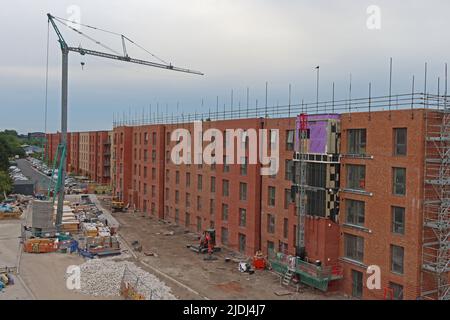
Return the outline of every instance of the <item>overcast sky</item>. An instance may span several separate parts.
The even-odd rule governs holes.
[[[230,104],[230,92],[234,89],[234,105],[246,103],[246,86],[250,87],[251,105],[257,100],[264,102],[265,81],[269,82],[269,105],[288,103],[288,84],[292,84],[292,97],[294,104],[302,100],[315,101],[316,66],[320,64],[320,98],[325,101],[331,97],[331,82],[336,81],[336,97],[346,98],[349,74],[353,73],[353,97],[366,97],[369,80],[373,85],[374,94],[388,94],[389,56],[394,60],[393,93],[409,93],[412,75],[416,75],[418,87],[423,88],[423,70],[425,60],[429,63],[429,90],[437,90],[437,76],[443,77],[444,63],[448,61],[450,46],[448,39],[450,0],[371,0],[149,0],[145,1],[133,0],[52,0],[1,0],[0,21],[1,30],[0,71],[0,130],[15,129],[22,133],[44,130],[44,108],[47,34],[47,12],[66,19],[73,17],[72,5],[80,9],[81,23],[124,34],[151,52],[174,65],[202,71],[206,76],[191,75],[71,53],[69,71],[69,131],[111,129],[113,113],[148,113],[150,103],[154,113],[158,101],[163,111],[168,103],[169,113],[176,112],[176,102],[180,102],[180,112],[201,111],[201,102],[204,98],[204,110],[215,109],[216,96],[220,96],[220,105]],[[48,131],[53,132],[60,128],[60,98],[61,56],[55,32],[50,28],[48,123]],[[82,27],[81,31],[121,53],[121,42],[119,37]],[[61,30],[69,45],[104,50],[61,25]],[[370,30],[367,26],[367,7],[377,5],[381,10],[381,30]],[[141,50],[129,46],[130,56],[157,61]],[[80,62],[86,63],[83,71]]]

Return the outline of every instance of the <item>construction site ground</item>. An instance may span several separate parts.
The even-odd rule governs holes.
[[[214,254],[218,259],[214,261],[204,261],[205,254],[199,254],[187,248],[187,244],[198,244],[198,235],[193,233],[186,233],[184,228],[138,213],[117,212],[112,214],[120,224],[119,232],[122,238],[129,245],[134,241],[139,241],[142,246],[142,252],[132,252],[138,262],[137,264],[145,270],[157,276],[172,288],[173,293],[180,299],[228,299],[232,300],[259,299],[309,300],[322,299],[347,299],[343,296],[331,293],[326,294],[305,286],[301,286],[298,293],[295,287],[281,287],[279,275],[267,270],[262,271],[256,270],[254,274],[243,273],[238,270],[238,263],[232,261],[226,262],[225,258],[239,259],[238,255],[226,249]],[[144,252],[156,254],[154,256],[146,256]],[[104,208],[108,206],[102,201]]]
[[[23,213],[21,219],[11,220],[0,220],[0,267],[17,267],[18,273],[13,275],[14,281],[14,285],[8,286],[0,292],[0,300],[22,300],[43,299],[60,300],[58,299],[80,300],[103,299],[116,299],[120,297],[98,297],[85,295],[73,290],[69,290],[66,285],[66,271],[68,266],[73,265],[81,265],[84,261],[83,257],[73,254],[63,254],[57,253],[37,254],[27,253],[23,252],[20,240],[22,224],[30,223],[31,219],[31,212],[30,207]]]
[[[303,285],[297,293],[295,287],[281,287],[279,276],[268,270],[262,271],[258,270],[253,274],[239,272],[238,267],[239,256],[226,249],[214,255],[219,259],[212,261],[203,261],[204,255],[196,253],[187,248],[187,244],[198,244],[198,234],[186,233],[184,228],[137,213],[119,213],[112,214],[120,225],[119,234],[123,253],[119,259],[133,262],[146,271],[156,276],[170,287],[174,295],[180,299],[286,299],[299,300],[322,299],[347,299],[344,296],[330,293],[326,294]],[[16,267],[19,272],[15,277],[15,285],[7,286],[0,294],[0,299],[122,299],[118,297],[107,297],[87,295],[66,288],[66,271],[68,266],[84,264],[85,259],[76,254],[55,253],[39,254],[24,253],[20,244],[22,224],[30,226],[32,213],[29,206],[20,219],[12,220],[0,220],[0,266]],[[91,195],[91,199],[109,216],[109,202],[107,197],[99,196]],[[138,240],[143,245],[142,253],[131,250],[131,242]],[[43,175],[37,174],[32,169],[27,175],[34,181],[46,179]],[[225,262],[225,256],[238,260]],[[76,197],[66,196],[66,200],[73,201]],[[146,256],[151,251],[155,256]],[[21,163],[23,167],[29,163]]]

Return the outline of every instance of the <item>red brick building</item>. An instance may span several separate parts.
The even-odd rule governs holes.
[[[58,149],[58,145],[60,144],[61,140],[61,133],[57,132],[59,133],[47,134],[46,133],[46,138],[45,155],[47,162],[50,166],[53,166],[54,158],[56,153]],[[66,171],[69,171],[71,162],[71,133],[67,133],[66,158],[67,159],[66,166]]]
[[[109,131],[99,131],[97,132],[75,132],[67,134],[67,149],[66,153],[67,157],[66,169],[67,173],[77,175],[87,175],[91,180],[101,184],[110,184],[111,166],[111,140]],[[46,157],[51,167],[53,165],[54,157],[60,142],[60,133],[47,134],[47,142],[45,148]]]
[[[95,132],[96,136],[95,139],[96,143],[94,149],[95,147],[95,158],[94,162],[95,170],[95,181],[100,184],[110,184],[111,174],[111,137],[108,131],[99,131]]]
[[[202,122],[203,136],[194,131],[194,123],[126,126],[115,127],[108,141],[108,132],[89,133],[89,172],[100,183],[111,182],[114,195],[135,209],[182,226],[196,233],[212,227],[216,230],[218,244],[251,256],[260,249],[266,255],[277,252],[295,256],[297,252],[298,203],[296,203],[297,185],[293,182],[296,171],[296,143],[305,143],[307,168],[307,200],[305,226],[305,248],[307,260],[313,264],[326,267],[338,264],[342,266],[343,278],[328,285],[328,290],[339,290],[357,298],[370,299],[415,299],[420,296],[436,297],[436,288],[442,283],[433,271],[439,266],[437,252],[442,252],[442,247],[437,247],[435,224],[428,222],[439,214],[436,203],[442,203],[442,199],[432,194],[440,188],[431,185],[439,182],[434,176],[439,171],[435,165],[446,165],[438,158],[442,156],[442,113],[420,109],[309,115],[306,141],[297,141],[296,118],[223,120]],[[246,146],[242,164],[229,164],[231,159],[213,164],[175,164],[171,159],[173,149],[182,139],[173,132],[180,128],[191,134],[193,147],[184,155],[192,160],[199,155],[194,148],[195,140],[200,140],[204,151],[213,139],[205,140],[205,132],[212,127],[223,133],[228,129],[240,129],[244,131],[268,129],[267,150],[273,151],[272,131],[278,130],[279,154],[279,171],[273,175],[261,175],[262,164],[249,164],[249,146],[259,145],[248,136],[244,140],[239,135],[228,139],[225,134],[221,142],[224,149],[233,142],[235,156],[239,144]],[[367,284],[369,265],[379,267],[381,272],[381,288],[369,288]],[[57,138],[49,136],[46,150],[50,155],[58,145]],[[111,180],[108,176],[107,156],[112,153]],[[74,133],[71,145],[75,149],[77,137]],[[429,139],[431,127],[435,135]],[[70,154],[75,157],[76,153],[73,149]],[[69,162],[76,167],[76,161]],[[214,141],[219,148],[219,141]]]
[[[71,134],[71,146],[70,151],[71,149],[70,161],[70,165],[68,169],[68,172],[77,175],[79,174],[79,156],[80,158],[79,151],[79,144],[80,134],[77,132],[75,132]]]
[[[260,164],[248,164],[248,148],[245,154],[245,164],[224,164],[223,160],[214,165],[201,164],[175,165],[170,159],[172,149],[177,142],[170,141],[170,136],[175,129],[182,128],[188,130],[194,138],[193,124],[184,124],[180,125],[166,125],[165,142],[165,210],[167,219],[181,225],[193,231],[200,232],[208,228],[215,228],[217,241],[223,245],[250,256],[260,249],[261,235],[260,231],[261,179],[259,172]],[[232,143],[232,139],[225,140],[225,129],[253,129],[257,130],[262,127],[259,119],[247,119],[245,120],[206,121],[202,123],[203,134],[210,128],[219,129],[223,134],[223,144]],[[235,158],[237,155],[237,148],[240,141],[235,137],[234,142]],[[194,141],[192,141],[192,149],[189,158],[194,160]],[[201,142],[203,149],[211,142]],[[232,162],[238,162],[236,158]]]
[[[113,132],[114,138],[114,163],[115,169],[112,170],[116,172],[113,177],[113,190],[115,197],[127,203],[132,203],[132,195],[129,194],[132,184],[132,171],[133,133],[133,127],[120,127],[118,128],[114,128]]]
[[[384,297],[385,291],[392,294],[397,298],[415,299],[421,295],[423,210],[424,196],[424,177],[426,122],[427,110],[403,110],[401,111],[386,111],[343,114],[341,119],[342,133],[342,158],[341,221],[340,255],[344,265],[344,275],[343,290],[355,296],[371,299],[380,299]],[[366,285],[367,269],[371,265],[378,265],[381,271],[382,290],[369,290]]]

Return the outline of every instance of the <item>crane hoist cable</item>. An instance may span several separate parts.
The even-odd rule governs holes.
[[[170,63],[159,57],[145,48],[134,41],[132,40],[128,37],[122,34],[115,32],[92,26],[74,21],[73,21],[55,16],[52,16],[56,19],[55,20],[61,23],[67,27],[80,34],[83,34],[78,30],[74,28],[65,23],[66,22],[73,24],[74,24],[95,30],[111,34],[117,36],[121,37],[122,39],[126,39],[126,40],[140,49],[144,51],[156,59],[165,64],[169,65]],[[112,51],[117,54],[117,52],[109,48],[106,49],[112,50]],[[90,39],[94,42],[95,40]]]

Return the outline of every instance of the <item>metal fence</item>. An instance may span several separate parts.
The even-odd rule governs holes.
[[[293,117],[301,113],[306,113],[310,115],[319,114],[326,114],[379,111],[382,110],[389,111],[411,109],[411,110],[424,108],[429,109],[443,110],[448,103],[449,96],[443,95],[426,94],[418,92],[412,92],[410,93],[393,95],[346,99],[342,100],[330,100],[326,101],[272,106],[240,107],[224,107],[220,111],[218,106],[209,108],[203,106],[203,110],[208,109],[208,112],[180,113],[157,113],[152,116],[151,112],[146,116],[132,118],[130,114],[127,118],[126,115],[114,117],[113,123],[113,127],[146,125],[157,124],[176,124],[187,123],[195,121],[211,121],[256,118],[274,118]]]
[[[144,283],[144,281],[140,279],[140,277],[133,272],[127,267],[125,268],[121,282],[121,295],[127,300],[161,300],[162,298],[156,291],[152,289]]]

